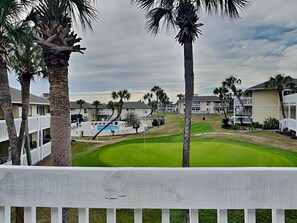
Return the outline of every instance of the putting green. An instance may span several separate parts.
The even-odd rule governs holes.
[[[203,140],[191,143],[191,167],[235,167],[252,166],[275,167],[295,167],[297,163],[296,154],[279,149],[260,146],[258,145],[233,141],[223,141],[208,139],[210,140]],[[107,146],[91,153],[80,155],[74,158],[73,165],[78,166],[102,166],[125,167],[177,167],[181,166],[182,154],[182,143],[178,142],[172,143],[167,142],[162,144],[161,142],[155,143],[152,142],[146,143],[135,142],[131,141]]]

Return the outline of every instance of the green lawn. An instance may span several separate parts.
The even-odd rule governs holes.
[[[157,138],[133,139],[106,146],[96,151],[80,153],[74,156],[73,163],[74,166],[117,167],[180,167],[182,162],[182,142],[183,138],[181,134]],[[275,167],[293,167],[297,166],[297,154],[295,153],[275,148],[238,141],[211,139],[202,139],[198,137],[192,137],[190,161],[192,167],[237,167],[252,166]],[[192,125],[192,130],[193,134],[212,131],[211,126],[207,123],[197,123]]]

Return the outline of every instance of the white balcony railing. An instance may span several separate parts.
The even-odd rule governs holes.
[[[116,223],[116,209],[134,209],[134,223],[142,223],[142,209],[162,209],[162,223],[170,223],[170,209],[190,209],[190,223],[198,223],[199,209],[217,209],[217,223],[228,223],[228,209],[244,209],[244,223],[255,223],[255,209],[272,209],[272,223],[285,223],[284,209],[297,209],[297,168],[291,168],[155,168],[97,168],[30,167],[0,166],[0,223],[9,223],[11,216],[11,207],[17,206],[25,207],[25,223],[36,223],[36,207],[51,207],[51,223],[62,223],[62,207],[78,208],[78,223],[89,223],[89,208],[101,208],[106,209],[107,223]]]
[[[297,94],[296,93],[294,94],[284,96],[284,104],[296,104],[297,100]]]
[[[29,117],[28,120],[29,133],[31,133],[35,132],[39,130],[50,128],[50,116],[48,115],[44,116],[39,116]],[[6,125],[5,120],[0,120],[0,142],[2,142],[8,140],[7,128]],[[19,118],[14,120],[17,133],[19,133],[21,123],[21,119]]]
[[[245,107],[246,106],[252,106],[252,97],[243,97],[239,98],[241,99]],[[238,106],[242,106],[241,105],[240,101],[236,98],[234,98],[234,107]]]

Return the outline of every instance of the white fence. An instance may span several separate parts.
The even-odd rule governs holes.
[[[35,132],[39,130],[50,128],[50,116],[48,115],[44,116],[39,116],[29,117],[28,120],[29,133],[31,133]],[[5,120],[0,120],[0,142],[2,142],[8,140],[8,136],[7,129],[6,125]],[[21,123],[21,119],[20,118],[14,120],[17,133],[19,134],[20,127]]]
[[[199,223],[199,209],[217,209],[217,223],[228,223],[228,209],[244,209],[244,223],[255,223],[255,209],[272,209],[272,223],[284,223],[284,209],[297,209],[297,168],[291,168],[101,168],[47,167],[28,167],[0,166],[0,223],[10,223],[11,206],[25,206],[25,223],[36,223],[36,207],[51,207],[51,223],[62,223],[62,207],[78,208],[79,218],[79,223],[89,223],[89,208],[102,208],[107,209],[107,223],[116,223],[116,209],[134,209],[134,223],[142,223],[142,209],[162,209],[162,223],[170,223],[170,209],[190,209],[190,223]]]

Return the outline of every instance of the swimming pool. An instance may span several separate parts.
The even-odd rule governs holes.
[[[117,130],[121,128],[118,126],[110,125],[106,127],[103,131],[106,131]],[[99,131],[100,130],[105,126],[101,125],[99,126],[97,126],[97,130]]]

